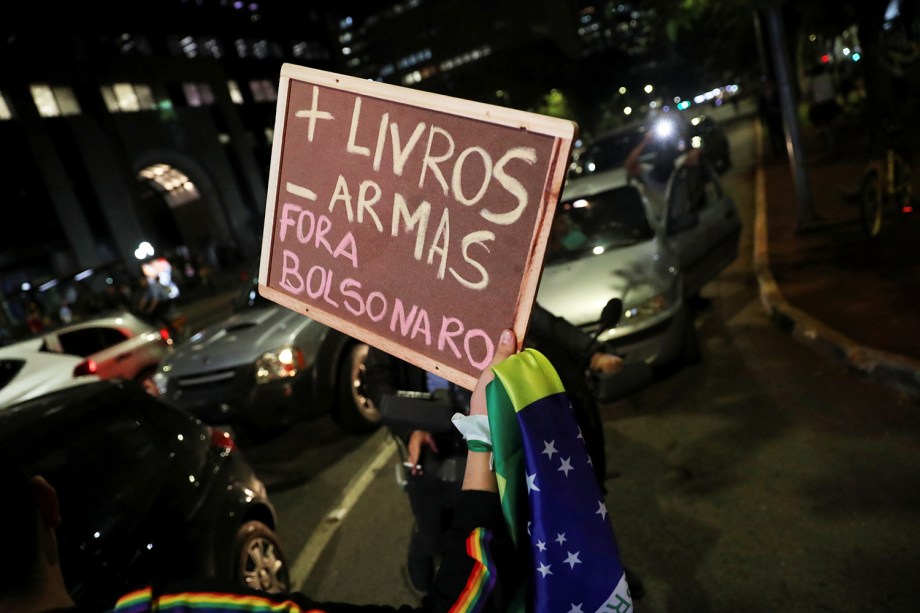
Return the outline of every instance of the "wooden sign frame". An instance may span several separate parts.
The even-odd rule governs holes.
[[[470,389],[491,358],[501,330],[509,327],[523,340],[537,291],[553,214],[562,188],[577,125],[570,121],[287,64],[281,70],[259,274],[260,295]]]

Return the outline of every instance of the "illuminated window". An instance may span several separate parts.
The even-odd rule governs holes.
[[[100,91],[107,109],[111,113],[119,112],[117,98],[111,85],[104,85],[100,87]]]
[[[228,80],[228,90],[232,101],[236,104],[243,104],[244,100],[240,89],[238,83],[234,80]]]
[[[197,107],[203,105],[201,94],[196,83],[184,83],[182,86],[184,95],[189,106]]]
[[[254,80],[249,83],[250,88],[253,98],[257,102],[269,102],[277,100],[277,92],[274,83],[268,80]]]
[[[50,117],[80,114],[81,110],[75,96],[69,87],[53,87],[43,84],[30,85],[30,91],[35,105],[40,115],[44,117]]]
[[[138,99],[133,86],[128,83],[114,83],[113,88],[119,110],[126,112],[135,112],[140,110]]]
[[[51,117],[60,115],[60,111],[50,86],[44,85],[34,85],[30,87],[33,100],[40,115],[44,117]]]
[[[182,87],[188,105],[194,107],[210,105],[214,104],[214,95],[208,83],[184,83]]]
[[[199,199],[200,195],[194,183],[181,171],[167,164],[155,164],[140,171],[140,176],[149,181],[152,188],[166,198],[169,207],[174,208]]]
[[[137,84],[134,86],[138,104],[141,110],[154,110],[157,108],[156,101],[151,88],[149,85],[141,84]]]
[[[4,95],[0,92],[0,120],[8,120],[12,118],[12,114],[9,106]]]
[[[134,112],[142,110],[157,110],[157,104],[150,85],[123,83],[118,83],[111,85],[104,85],[99,88],[108,111],[112,113],[123,112]]]

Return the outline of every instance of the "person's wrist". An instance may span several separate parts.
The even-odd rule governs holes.
[[[471,490],[491,492],[498,492],[497,480],[492,469],[492,454],[487,452],[468,451],[468,453],[464,479],[462,487],[463,490]]]

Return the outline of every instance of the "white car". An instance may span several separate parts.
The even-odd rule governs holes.
[[[622,168],[568,180],[563,192],[553,225],[537,299],[543,307],[588,331],[595,332],[629,363],[640,361],[657,368],[683,358],[689,361],[698,359],[698,348],[687,300],[737,258],[741,226],[734,202],[723,190],[716,171],[705,161],[699,164],[681,166],[673,173],[663,200],[648,198],[641,185],[629,179]],[[623,315],[614,329],[597,331],[599,316],[611,297],[622,300]]]
[[[84,383],[101,380],[95,375],[74,376],[74,370],[83,361],[79,357],[48,353],[40,350],[42,338],[35,338],[0,348],[0,407],[36,397],[60,389]]]
[[[39,350],[43,352],[79,357],[79,362],[72,371],[73,375],[95,375],[102,379],[115,379],[136,380],[152,391],[152,377],[159,363],[173,351],[174,345],[167,329],[158,328],[127,312],[123,312],[67,325],[43,334]]]

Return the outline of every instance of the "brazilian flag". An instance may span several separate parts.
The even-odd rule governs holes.
[[[527,349],[493,366],[495,378],[486,389],[495,468],[504,516],[513,540],[529,567],[527,586],[521,590],[512,613],[630,613],[633,608],[612,525],[569,399],[557,373],[546,357],[534,349]]]

